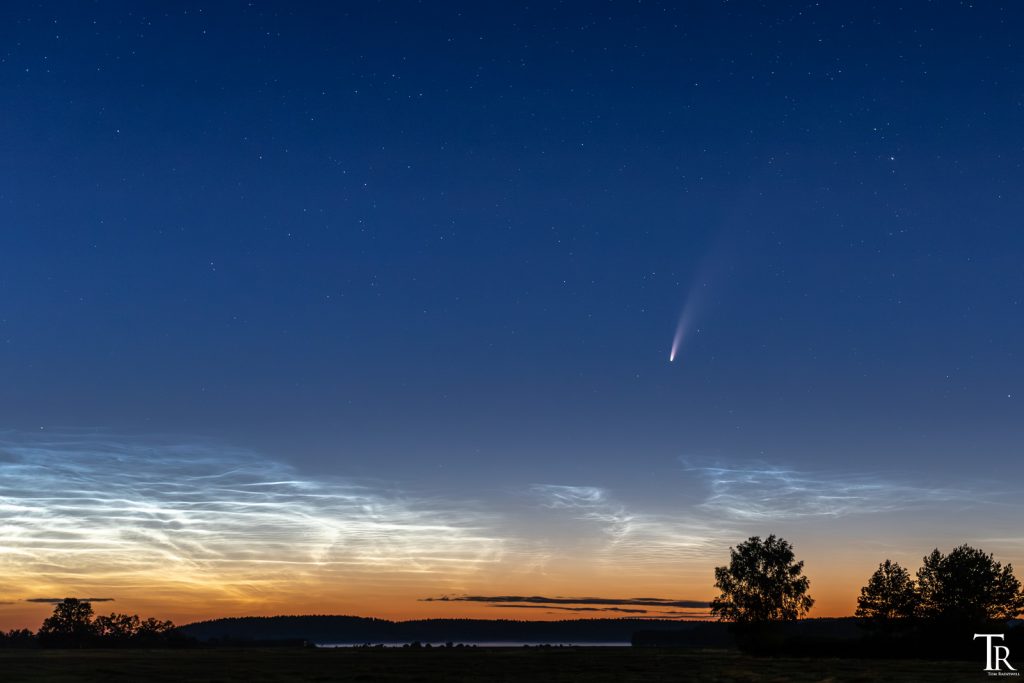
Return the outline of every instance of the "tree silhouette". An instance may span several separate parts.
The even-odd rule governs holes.
[[[44,621],[38,633],[38,643],[45,647],[153,647],[180,646],[188,643],[188,638],[179,633],[172,622],[153,618],[141,619],[136,615],[114,613],[94,618],[91,603],[73,598],[66,598],[55,605],[53,614]],[[15,637],[10,636],[5,639],[9,642]]]
[[[138,622],[138,628],[135,634],[135,639],[143,644],[156,642],[164,640],[175,634],[175,626],[170,620],[161,620],[150,617],[142,620]]]
[[[885,628],[907,620],[914,616],[917,609],[918,597],[915,585],[908,571],[900,565],[887,559],[878,568],[871,576],[867,585],[862,588],[855,614],[859,617],[868,619],[873,625]]]
[[[730,564],[715,569],[716,586],[722,593],[711,602],[711,614],[725,620],[742,624],[794,620],[807,613],[815,601],[807,593],[810,581],[802,575],[803,561],[797,562],[791,545],[773,534],[762,541],[760,537],[754,536],[730,550]]]
[[[989,554],[967,545],[960,545],[944,556],[937,548],[924,558],[922,567],[918,571],[919,615],[932,621],[977,624],[989,621],[1004,621],[1014,618],[1024,610],[1024,594],[1010,564],[1003,566]]]
[[[95,634],[99,643],[103,646],[152,646],[166,641],[172,636],[175,629],[174,624],[170,621],[164,621],[153,618],[141,619],[136,615],[112,613],[108,616],[98,616],[93,623]]]
[[[116,642],[126,641],[134,637],[138,634],[140,626],[140,618],[136,615],[132,615],[112,613],[108,616],[98,616],[94,622],[94,629],[97,636],[106,640]]]
[[[52,615],[44,620],[38,632],[39,638],[46,643],[68,647],[82,647],[94,633],[94,629],[92,621],[93,609],[89,602],[73,598],[67,598],[56,604]]]

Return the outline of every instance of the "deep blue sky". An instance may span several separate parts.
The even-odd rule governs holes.
[[[85,427],[211,434],[271,446],[314,464],[331,454],[387,453],[418,470],[427,460],[471,467],[509,460],[571,469],[584,453],[602,463],[699,451],[721,455],[825,458],[831,453],[887,462],[897,449],[954,461],[967,446],[998,462],[1019,434],[1022,344],[1022,84],[1019,39],[1024,9],[989,4],[809,5],[574,3],[523,8],[425,2],[301,8],[269,3],[160,4],[75,2],[3,9],[0,236],[1,411],[10,428]],[[677,314],[695,284],[709,293],[678,368],[665,362]]]
[[[0,9],[0,427],[22,434],[42,431],[201,436],[260,451],[310,474],[374,478],[485,497],[503,487],[555,482],[617,487],[668,509],[681,457],[707,463],[762,462],[835,473],[863,472],[955,482],[967,475],[1019,478],[1024,399],[1024,297],[1022,7],[1011,3],[685,3],[508,3],[172,3],[66,2]],[[672,365],[667,352],[684,301],[700,293],[697,327]]]

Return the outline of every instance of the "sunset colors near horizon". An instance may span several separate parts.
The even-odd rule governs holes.
[[[59,598],[90,598],[97,613],[126,612],[183,622],[227,616],[318,613],[390,618],[706,618],[717,567],[750,535],[782,535],[805,563],[815,617],[852,615],[860,588],[885,558],[916,571],[927,552],[967,543],[1023,568],[1024,230],[1024,72],[1019,65],[1024,6],[989,3],[508,3],[61,2],[1,7],[0,230],[0,628],[37,627]]]

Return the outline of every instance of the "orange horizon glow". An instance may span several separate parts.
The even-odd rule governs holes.
[[[438,597],[444,593],[416,590],[386,593],[366,586],[348,595],[336,588],[290,591],[281,586],[272,594],[255,593],[243,600],[212,587],[205,590],[196,588],[176,595],[166,587],[154,585],[149,594],[128,592],[110,602],[96,602],[92,605],[96,615],[123,612],[168,619],[179,625],[225,617],[327,614],[378,618],[396,621],[443,618],[510,619],[529,621],[548,621],[573,619],[646,618],[651,615],[596,612],[571,612],[545,608],[523,609],[494,606],[486,603],[451,601],[422,601],[423,597]],[[651,594],[708,601],[716,594],[709,582],[702,586],[673,585],[666,581],[652,582],[624,592],[622,584],[609,577],[586,582],[575,585],[565,581],[539,581],[526,584],[503,584],[501,591],[480,586],[453,594],[493,595],[600,596],[606,598],[630,599]],[[852,616],[860,588],[878,562],[865,564],[855,578],[844,572],[811,574],[811,594],[816,601],[808,618]],[[0,629],[27,628],[35,631],[52,610],[52,604],[13,602],[0,607]],[[75,591],[55,592],[44,585],[25,593],[86,597],[105,593],[101,584],[83,582]]]
[[[52,607],[29,599],[75,597],[112,598],[92,605],[96,613],[127,612],[185,623],[221,617],[296,614],[339,614],[399,620],[430,618],[477,618],[543,620],[658,616],[658,609],[636,612],[501,607],[481,602],[424,602],[444,595],[633,598],[708,601],[715,596],[713,569],[729,561],[729,548],[754,535],[778,534],[791,543],[811,582],[812,618],[852,615],[859,591],[882,560],[893,559],[914,573],[931,548],[949,549],[966,541],[1020,567],[1024,548],[1013,533],[1011,521],[917,514],[939,496],[979,508],[989,503],[984,491],[927,488],[916,484],[865,478],[834,478],[774,467],[686,466],[681,473],[702,486],[689,502],[669,509],[646,507],[643,500],[627,500],[608,487],[537,483],[491,501],[420,495],[327,478],[312,480],[289,466],[251,452],[200,443],[158,443],[67,436],[62,440],[4,444],[0,567],[6,583],[0,596],[0,628],[37,628]],[[986,528],[987,535],[979,538],[972,528]]]

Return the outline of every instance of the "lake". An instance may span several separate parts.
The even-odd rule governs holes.
[[[453,646],[491,648],[555,647],[631,647],[631,642],[578,642],[556,643],[509,641],[494,641],[492,642],[453,642]],[[380,643],[315,643],[318,648],[348,648],[369,646],[370,647],[400,648],[408,646],[408,642],[384,642]],[[421,647],[446,648],[446,642],[421,642]]]

